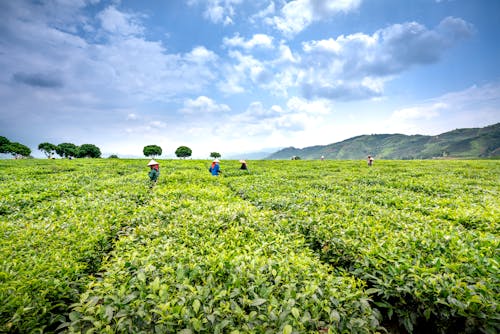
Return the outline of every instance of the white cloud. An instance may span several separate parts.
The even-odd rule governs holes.
[[[185,58],[187,61],[200,64],[212,62],[216,61],[218,57],[217,56],[214,52],[207,49],[203,46],[198,46],[194,48],[193,49],[193,50],[186,54]]]
[[[300,61],[300,57],[298,55],[294,55],[289,46],[283,43],[281,43],[279,47],[279,50],[280,54],[277,63],[297,63]]]
[[[348,101],[363,99],[378,99],[383,96],[385,84],[397,75],[418,65],[438,62],[445,51],[452,47],[462,38],[467,38],[474,28],[468,23],[458,18],[446,18],[434,29],[429,29],[419,23],[411,22],[389,26],[370,35],[359,33],[321,40],[304,41],[301,49],[293,52],[284,41],[280,41],[278,48],[269,49],[265,57],[258,57],[256,53],[243,54],[231,49],[228,54],[233,62],[227,62],[222,68],[224,80],[217,84],[219,89],[227,94],[248,92],[251,88],[250,84],[268,90],[275,96],[289,96],[290,90],[296,90],[308,99],[323,98]],[[224,39],[224,46],[240,47],[244,50],[251,50],[258,45],[271,45],[270,37],[266,35],[255,35],[250,39],[246,40],[238,35]]]
[[[332,109],[329,101],[306,101],[297,97],[293,97],[287,101],[285,109],[279,105],[273,105],[266,107],[261,101],[255,101],[249,104],[246,111],[231,116],[219,126],[217,132],[235,139],[236,140],[245,136],[251,136],[261,141],[269,140],[274,137],[282,141],[288,138],[295,137],[299,134],[306,131],[314,132],[314,129],[319,127],[323,119],[323,115],[330,113]],[[273,145],[282,145],[276,143]]]
[[[263,34],[254,34],[251,39],[246,41],[241,37],[238,34],[231,38],[223,38],[223,44],[227,46],[234,47],[240,47],[248,51],[256,47],[269,48],[273,48],[273,37]]]
[[[167,126],[167,124],[165,122],[161,121],[153,121],[149,123],[149,128],[162,129],[166,128]]]
[[[453,124],[452,128],[458,128],[481,127],[500,122],[500,83],[493,83],[480,86],[473,86],[464,90],[445,94],[441,96],[425,101],[415,105],[397,110],[393,112],[389,119],[386,120],[387,125],[400,132],[426,134],[435,135],[450,130],[450,124]]]
[[[231,110],[229,106],[225,104],[218,104],[210,98],[206,96],[200,96],[195,99],[188,99],[184,102],[184,106],[181,110],[181,112],[188,113],[197,113],[195,114],[204,113],[229,112]]]
[[[444,103],[438,103],[433,104],[421,106],[406,108],[401,109],[394,112],[392,116],[396,119],[405,120],[428,119],[434,118],[439,116],[439,111],[449,107]]]
[[[240,93],[245,91],[249,81],[255,84],[262,84],[268,81],[271,74],[268,70],[265,63],[258,60],[251,55],[245,55],[238,51],[231,51],[228,56],[236,62],[233,64],[227,64],[223,71],[224,73],[224,80],[218,84],[220,90],[225,93]]]
[[[228,25],[233,24],[234,18],[236,12],[235,7],[243,2],[243,0],[188,0],[187,3],[191,6],[202,4],[205,5],[205,9],[203,15],[205,19],[207,19],[213,23],[218,24]]]
[[[269,4],[266,8],[251,16],[250,21],[250,22],[255,23],[255,21],[260,20],[262,20],[275,13],[275,4],[273,0],[270,0]]]
[[[281,10],[281,16],[274,16],[266,21],[279,30],[286,36],[291,37],[302,31],[315,21],[321,20],[342,12],[349,12],[358,8],[362,0],[294,0],[285,3]]]
[[[331,102],[327,100],[315,100],[309,101],[297,97],[293,97],[288,100],[287,105],[288,110],[295,113],[315,114],[317,115],[324,114],[328,114],[333,111],[333,107]]]
[[[416,65],[438,62],[443,53],[461,39],[468,37],[472,30],[471,25],[461,19],[445,18],[435,30],[430,30],[415,22],[396,24],[380,30],[371,35],[359,33],[346,36],[342,35],[335,39],[304,42],[300,74],[298,80],[303,93],[307,98],[318,97],[347,100],[377,97],[383,95],[384,82],[396,75]]]
[[[126,119],[129,120],[137,120],[139,118],[138,115],[137,115],[134,113],[130,113],[128,114]]]
[[[128,14],[117,10],[114,6],[110,6],[98,14],[97,17],[101,22],[101,27],[109,33],[116,34],[124,36],[130,36],[141,35],[144,30],[143,26],[138,22],[136,15]]]

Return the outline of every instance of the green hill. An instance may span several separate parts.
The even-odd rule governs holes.
[[[364,159],[368,154],[381,159],[428,159],[440,157],[472,158],[500,156],[500,123],[482,128],[470,128],[458,129],[435,136],[392,134],[381,134],[357,136],[340,142],[327,145],[306,147],[301,149],[291,147],[280,150],[270,155],[265,159],[289,159],[295,155],[303,159],[319,159],[322,155],[327,159]]]

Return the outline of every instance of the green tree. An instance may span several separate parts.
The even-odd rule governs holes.
[[[112,159],[119,159],[118,155],[114,154],[111,155],[107,158]]]
[[[150,157],[153,158],[162,154],[162,149],[160,146],[154,145],[148,145],[143,148],[143,153],[146,157]]]
[[[221,156],[221,154],[217,152],[211,152],[210,155],[211,158],[220,158]]]
[[[13,156],[18,157],[18,156],[27,157],[31,154],[31,149],[28,147],[24,145],[17,142],[11,142],[11,143],[4,145],[7,149],[7,153],[11,153]]]
[[[77,152],[78,148],[79,147],[74,144],[70,143],[62,143],[56,146],[56,152],[59,156],[68,158],[72,157],[76,157]]]
[[[99,158],[101,157],[101,153],[100,149],[96,146],[92,144],[82,144],[77,150],[77,157],[80,158],[88,157],[89,158]]]
[[[10,153],[7,149],[7,145],[11,143],[10,142],[6,137],[0,136],[0,153]]]
[[[185,146],[179,146],[175,152],[175,153],[177,157],[182,158],[190,157],[192,153],[192,151],[189,147]]]
[[[56,147],[58,147],[54,144],[48,143],[49,142],[44,142],[39,144],[38,149],[41,151],[50,159],[52,155],[56,152]]]

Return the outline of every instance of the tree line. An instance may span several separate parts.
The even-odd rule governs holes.
[[[145,156],[153,158],[162,154],[162,149],[160,146],[156,145],[148,145],[144,147],[143,152]],[[175,155],[179,158],[184,159],[190,157],[192,154],[192,149],[186,146],[180,146],[175,150]],[[217,158],[221,157],[221,154],[217,152],[211,152],[209,156],[213,158]]]
[[[41,151],[50,159],[56,154],[64,158],[101,158],[101,152],[99,148],[92,144],[83,144],[79,146],[72,143],[62,143],[58,145],[46,142],[38,144],[38,149]],[[31,153],[31,149],[25,145],[17,142],[12,142],[8,139],[6,137],[0,136],[0,153],[11,154],[16,158],[23,157],[29,157]]]
[[[16,142],[12,142],[5,137],[1,136],[0,137],[0,153],[12,154],[15,157],[21,156],[22,157],[28,157],[31,153],[31,149],[28,147],[20,143]]]
[[[79,146],[72,143],[62,143],[57,145],[47,142],[43,142],[38,145],[38,150],[42,151],[49,159],[53,158],[55,154],[56,154],[63,158],[101,158],[101,152],[99,148],[92,144],[83,144]],[[16,142],[12,142],[5,137],[0,136],[0,153],[12,154],[15,158],[22,157],[29,157],[31,153],[31,149],[23,144]],[[162,148],[157,145],[146,145],[143,150],[143,154],[147,157],[153,158],[162,154]],[[192,150],[186,146],[181,146],[176,149],[175,153],[178,158],[189,158],[192,154]],[[217,152],[211,152],[209,157],[216,158],[221,157],[221,154]],[[119,158],[115,154],[109,157],[112,158]]]

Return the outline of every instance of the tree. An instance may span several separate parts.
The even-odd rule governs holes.
[[[7,145],[11,143],[10,142],[6,137],[0,136],[0,153],[10,153],[7,149]]]
[[[118,155],[114,154],[111,155],[107,158],[112,159],[119,159]]]
[[[47,158],[49,158],[50,159],[52,155],[56,152],[56,147],[58,147],[54,144],[53,144],[46,142],[42,142],[44,143],[40,143],[38,147],[39,150],[46,154]]]
[[[77,153],[78,148],[79,147],[74,144],[70,143],[62,143],[56,146],[56,152],[59,156],[64,157],[70,158],[71,157],[75,157]]]
[[[17,142],[11,142],[11,143],[4,145],[3,146],[7,148],[7,152],[5,153],[11,153],[13,156],[18,157],[18,156],[27,157],[31,154],[31,149],[28,147],[24,145]]]
[[[221,154],[217,152],[211,152],[210,155],[211,158],[220,158],[221,156]]]
[[[190,157],[192,153],[192,151],[189,147],[185,146],[179,146],[175,152],[175,153],[177,157],[182,158]]]
[[[82,144],[77,150],[77,157],[80,158],[86,157],[91,158],[99,158],[101,157],[101,153],[100,149],[96,146],[92,144]]]
[[[162,154],[162,150],[160,146],[154,145],[148,145],[143,148],[143,153],[146,157],[150,157],[153,158]]]

